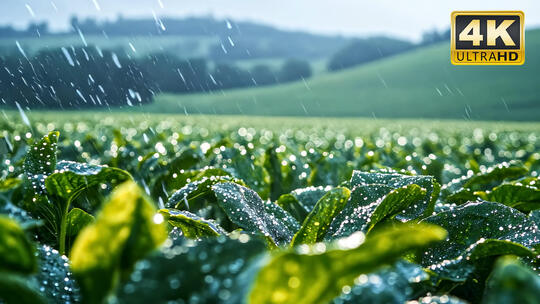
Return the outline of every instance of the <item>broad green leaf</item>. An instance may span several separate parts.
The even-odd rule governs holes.
[[[505,180],[521,177],[529,171],[519,161],[509,161],[511,162],[506,162],[489,167],[476,174],[470,174],[453,180],[442,187],[443,193],[447,196],[458,191],[463,188],[475,191],[484,190],[492,188],[499,184]]]
[[[477,194],[483,199],[488,201],[497,202],[514,208],[524,212],[528,212],[533,210],[540,209],[540,189],[534,186],[513,184],[504,184],[494,188],[492,191],[480,192]]]
[[[61,253],[65,253],[66,245],[65,239],[67,235],[67,219],[68,211],[74,199],[80,195],[81,193],[101,184],[108,184],[115,185],[131,178],[130,174],[120,169],[101,166],[84,164],[68,161],[61,161],[57,163],[56,171],[45,178],[45,186],[47,198],[43,196],[38,197],[35,203],[35,207],[38,213],[46,220],[46,224],[50,230],[56,237],[59,249]]]
[[[37,264],[34,245],[28,239],[21,227],[14,220],[1,216],[0,217],[0,271],[7,271],[17,273],[26,274],[34,272],[37,270]]]
[[[49,303],[47,299],[43,297],[37,289],[35,284],[30,281],[28,277],[13,273],[0,271],[0,302],[5,303],[35,304],[44,304]]]
[[[343,187],[338,187],[326,193],[316,204],[312,211],[307,216],[298,232],[294,235],[291,245],[307,244],[311,244],[322,241],[327,232],[332,221],[337,214],[342,211],[350,196],[350,190]]]
[[[36,209],[36,204],[46,201],[46,199],[42,196],[46,194],[45,183],[46,177],[53,173],[56,167],[57,157],[56,155],[59,132],[55,131],[45,136],[39,141],[34,143],[30,148],[25,157],[23,167],[24,174],[26,179],[24,184],[25,192],[24,200],[26,204],[26,209],[33,212],[39,213]]]
[[[329,187],[324,187],[321,186],[317,187],[311,187],[293,190],[290,194],[298,200],[301,206],[305,209],[307,213],[311,212],[316,204],[331,188]]]
[[[45,183],[48,195],[58,197],[62,199],[66,202],[73,200],[73,197],[77,195],[82,191],[101,184],[119,184],[132,178],[129,173],[120,169],[103,166],[72,162],[70,161],[59,161],[56,167],[56,171],[45,179]]]
[[[540,241],[540,232],[536,223],[521,212],[501,204],[488,202],[475,202],[457,207],[453,210],[442,212],[427,218],[423,222],[439,225],[448,231],[448,239],[427,250],[421,257],[421,264],[438,274],[441,278],[459,282],[465,281],[473,269],[475,261],[485,257],[512,254],[523,256],[534,256],[534,250]]]
[[[188,238],[195,239],[203,237],[208,237],[226,234],[225,230],[212,220],[207,220],[189,212],[173,209],[162,209],[158,211],[172,226],[180,228],[185,236]]]
[[[0,192],[3,192],[11,190],[19,186],[22,182],[19,178],[7,178],[9,179],[0,180]]]
[[[34,281],[37,288],[50,302],[63,303],[69,302],[73,303],[77,303],[81,300],[79,288],[72,275],[69,266],[69,261],[67,257],[63,255],[60,255],[58,251],[48,246],[44,245],[38,248],[39,272],[30,278]]]
[[[383,173],[354,171],[350,183],[353,190],[358,186],[364,186],[372,184],[379,184],[388,186],[392,188],[399,188],[413,184],[415,184],[426,190],[425,191],[424,196],[420,198],[407,207],[403,213],[399,214],[396,218],[403,221],[413,220],[431,215],[433,211],[435,202],[439,196],[440,186],[432,176],[422,176],[424,175],[413,176],[396,173]]]
[[[276,203],[281,207],[292,215],[297,221],[303,222],[306,217],[313,209],[315,205],[328,191],[330,187],[311,187],[293,190],[290,194],[285,194],[279,197]]]
[[[224,182],[232,182],[244,185],[243,181],[227,176],[205,176],[203,177],[185,185],[185,186],[177,191],[173,194],[171,196],[166,204],[167,208],[189,208],[196,199],[210,195],[214,195],[212,188],[213,185]]]
[[[278,205],[268,200],[267,201],[263,201],[264,211],[271,217],[278,219],[280,219],[282,223],[286,226],[288,230],[292,232],[296,232],[300,229],[300,225],[298,221],[287,212]]]
[[[78,208],[73,208],[67,215],[67,220],[66,236],[69,244],[72,244],[79,233],[83,228],[90,224],[94,221],[94,217],[83,210]]]
[[[202,169],[194,170],[174,170],[167,166],[167,170],[169,171],[166,176],[159,177],[154,183],[154,192],[159,193],[163,192],[165,197],[169,197],[169,192],[176,189],[180,189],[190,182],[194,182],[206,178],[221,176],[226,176],[230,177],[230,173],[229,173],[222,169],[218,168],[210,167],[206,167]]]
[[[535,210],[531,212],[530,211],[529,218],[533,221],[540,226],[540,210]]]
[[[266,206],[266,204],[273,204],[269,202],[265,203],[255,191],[237,184],[228,182],[226,183],[220,183],[216,184],[212,187],[218,200],[218,203],[228,216],[232,222],[243,228],[248,232],[259,233],[271,238],[274,243],[278,245],[285,245],[289,244],[296,230],[290,229],[294,226],[299,227],[299,224],[285,211],[275,204],[272,206]],[[269,209],[272,213],[268,212]]]
[[[266,149],[264,162],[264,166],[269,175],[270,181],[270,199],[274,200],[278,199],[283,192],[283,177],[281,169],[281,163],[276,152],[276,146],[271,146]]]
[[[276,204],[286,211],[298,221],[300,222],[304,220],[306,217],[308,213],[303,207],[297,199],[291,194],[282,194],[276,202]]]
[[[337,249],[326,249],[325,245],[320,243],[313,246],[309,253],[301,253],[293,251],[288,251],[275,254],[259,271],[248,298],[250,303],[326,303],[340,294],[344,286],[351,286],[359,275],[371,272],[382,266],[391,263],[407,252],[425,247],[434,242],[442,240],[446,237],[446,233],[443,229],[433,225],[424,225],[416,224],[390,228],[371,235],[362,244],[363,234],[359,233],[345,239],[339,240]]]
[[[333,303],[390,303],[401,304],[412,298],[416,295],[425,293],[422,284],[426,284],[430,276],[420,266],[403,260],[399,260],[390,267],[383,268],[373,273],[361,275],[354,280],[354,285],[349,288],[345,288],[343,293]]]
[[[478,200],[479,196],[475,194],[475,192],[469,189],[462,188],[457,191],[449,195],[445,198],[445,201],[449,203],[453,203],[459,205],[465,204],[465,203]]]
[[[513,257],[509,256],[499,258],[490,277],[486,283],[486,287],[484,292],[483,303],[496,304],[533,304],[538,303],[540,292],[540,277],[532,271],[528,269]]]
[[[332,239],[349,236],[355,232],[360,231],[365,233],[370,231],[376,224],[385,219],[392,218],[399,214],[403,214],[408,207],[424,197],[426,192],[417,185],[413,184],[394,189],[387,185],[375,184],[355,187],[352,192],[349,201],[343,210],[334,219],[327,235],[327,239]]]
[[[481,172],[470,178],[463,184],[463,187],[475,190],[483,190],[487,186],[494,182],[499,182],[503,181],[507,179],[520,177],[526,174],[528,171],[520,162],[512,161],[508,163],[502,163],[492,167],[487,168],[485,171]]]
[[[488,201],[497,202],[514,208],[526,213],[527,212],[540,208],[540,191],[538,188],[538,180],[535,179],[528,178],[500,185],[490,190],[482,191],[474,191],[464,188],[446,197],[446,201],[460,205],[470,201],[481,199]]]
[[[71,252],[71,263],[73,272],[79,282],[83,299],[86,303],[94,303],[101,302],[116,284],[119,279],[124,279],[130,273],[135,262],[142,258],[162,243],[165,239],[167,234],[163,222],[163,217],[155,217],[156,211],[152,203],[146,197],[141,189],[133,181],[128,181],[115,189],[110,198],[98,215],[94,223],[83,229],[75,242]]]
[[[252,236],[232,233],[231,238],[223,236],[196,241],[180,239],[164,247],[159,251],[137,264],[129,280],[122,287],[118,289],[117,296],[119,303],[164,303],[171,302],[224,303],[243,303],[241,296],[245,293],[242,288],[249,283],[249,277],[250,269],[258,263],[260,255],[265,252],[265,242]]]
[[[56,167],[56,161],[57,145],[59,134],[57,131],[53,131],[31,146],[26,156],[24,163],[24,171],[26,175],[31,181],[42,176],[46,176],[52,173]]]

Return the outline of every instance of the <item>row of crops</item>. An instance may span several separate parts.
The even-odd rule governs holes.
[[[100,119],[84,116],[51,118],[46,115],[23,116],[23,122],[6,112],[0,124],[0,303],[335,303],[539,303],[540,198],[540,134],[536,125],[479,125],[475,128],[451,128],[451,123],[430,126],[428,122],[395,124],[363,121],[294,123],[288,120],[245,121],[211,117],[189,118],[100,115]]]

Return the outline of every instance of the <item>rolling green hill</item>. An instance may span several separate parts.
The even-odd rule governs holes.
[[[341,72],[324,74],[305,81],[285,85],[228,91],[210,94],[176,95],[159,95],[155,103],[138,109],[145,112],[276,115],[285,116],[337,116],[360,117],[387,117],[458,118],[492,120],[519,120],[540,121],[540,29],[526,32],[526,63],[522,66],[454,66],[450,64],[450,49],[447,43],[431,46]]]

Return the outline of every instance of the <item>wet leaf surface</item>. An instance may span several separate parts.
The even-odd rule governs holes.
[[[195,239],[205,237],[216,236],[228,233],[212,220],[207,220],[189,212],[173,209],[162,209],[158,211],[164,216],[166,221],[173,226],[181,229],[184,235],[188,238]]]
[[[396,217],[399,214],[403,214],[407,207],[416,202],[421,198],[425,196],[425,191],[421,189],[418,185],[413,184],[396,189],[380,184],[369,184],[355,187],[352,192],[349,201],[343,210],[333,221],[330,227],[327,239],[333,239],[348,236],[358,231],[366,233],[378,223],[384,219]]]
[[[250,189],[234,183],[219,183],[212,187],[218,199],[219,204],[233,222],[247,231],[255,233],[260,233],[270,238],[277,245],[285,245],[289,244],[296,230],[291,229],[299,226],[295,219],[283,210],[278,205],[269,206],[262,200],[256,192]],[[269,209],[274,210],[272,213],[264,212]]]
[[[129,280],[118,289],[117,298],[120,303],[149,302],[163,303],[169,301],[208,303],[239,303],[243,302],[241,295],[245,292],[241,290],[245,283],[243,276],[249,273],[253,263],[257,264],[260,255],[265,252],[266,245],[263,241],[244,234],[236,234],[230,238],[223,236],[213,239],[207,239],[199,241],[184,240],[168,241],[169,244],[153,255],[137,263]]]
[[[439,225],[448,231],[448,239],[427,250],[421,257],[421,264],[438,274],[441,278],[456,281],[465,281],[474,268],[475,261],[486,257],[509,254],[513,254],[521,256],[534,256],[534,251],[540,242],[540,232],[537,224],[521,212],[501,204],[488,202],[476,202],[459,206],[452,210],[443,212],[427,218],[423,222]]]
[[[293,237],[291,245],[294,246],[302,244],[312,244],[323,240],[335,216],[342,211],[351,194],[349,189],[342,187],[338,187],[327,192],[316,204],[311,212],[307,216],[301,226],[300,230]]]
[[[156,211],[153,205],[145,196],[140,188],[134,182],[126,182],[114,191],[110,198],[96,218],[95,222],[84,229],[76,240],[70,255],[73,272],[79,282],[82,294],[86,301],[93,302],[101,302],[115,285],[119,278],[126,278],[131,271],[134,264],[162,243],[167,238],[162,216],[155,217]]]
[[[351,286],[360,274],[372,272],[385,264],[389,264],[408,251],[424,247],[433,242],[439,241],[445,238],[446,232],[437,226],[415,225],[389,229],[372,235],[363,243],[364,237],[361,232],[337,242],[342,246],[338,249],[327,249],[325,245],[321,243],[314,245],[305,252],[300,253],[295,251],[278,253],[259,271],[249,296],[249,302],[254,303],[324,303],[329,301],[340,294],[344,286]],[[303,291],[310,289],[309,294]]]
[[[440,186],[432,176],[411,175],[407,175],[396,173],[374,173],[355,171],[354,170],[350,183],[353,190],[358,186],[373,184],[385,185],[394,189],[413,184],[415,184],[426,190],[424,196],[407,207],[402,213],[396,217],[400,220],[412,220],[430,215],[433,210],[435,202],[439,194]]]

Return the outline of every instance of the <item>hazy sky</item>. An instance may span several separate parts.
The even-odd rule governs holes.
[[[540,0],[491,0],[487,1],[459,0],[448,1],[422,0],[391,1],[387,0],[249,0],[0,0],[0,24],[13,24],[21,28],[31,21],[48,20],[52,29],[66,29],[69,16],[76,14],[81,17],[91,16],[99,18],[115,19],[119,13],[126,17],[151,17],[153,13],[160,16],[212,15],[219,18],[229,18],[237,20],[249,20],[277,26],[281,28],[333,34],[358,35],[388,34],[415,39],[420,37],[421,32],[435,27],[441,29],[449,27],[450,13],[455,10],[521,10],[525,12],[527,28],[540,26]]]

